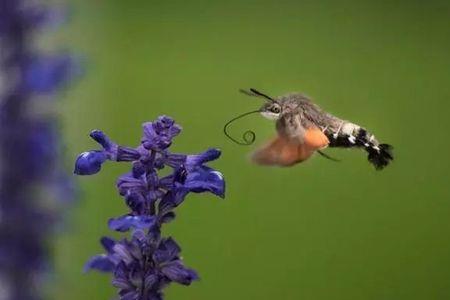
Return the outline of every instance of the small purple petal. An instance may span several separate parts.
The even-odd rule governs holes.
[[[139,300],[140,297],[139,292],[133,290],[131,291],[127,291],[123,293],[121,291],[120,296],[120,300]]]
[[[143,132],[143,136],[141,140],[142,144],[146,142],[151,144],[157,137],[158,136],[154,129],[153,124],[152,122],[146,122],[142,124]],[[143,146],[147,149],[149,149],[150,148]]]
[[[156,263],[162,263],[171,261],[177,258],[181,250],[181,249],[177,243],[171,238],[167,238],[161,242],[158,248],[153,255],[153,258]]]
[[[141,178],[135,178],[130,172],[119,177],[117,184],[117,185],[120,195],[124,196],[129,194],[138,193],[144,194],[147,190],[147,185],[145,181]]]
[[[193,172],[189,173],[183,186],[185,188],[192,192],[199,193],[203,192],[208,191],[214,194],[223,198],[225,193],[225,182],[223,176],[220,172],[205,166],[196,168]]]
[[[184,200],[186,196],[190,191],[190,190],[182,185],[178,185],[165,194],[159,205],[159,212],[161,216],[170,211],[181,204]]]
[[[159,212],[161,215],[170,211],[176,206],[174,202],[174,192],[172,191],[168,191],[163,197],[159,204]]]
[[[112,285],[120,289],[127,289],[132,288],[132,286],[126,279],[122,278],[116,278],[112,280]]]
[[[134,161],[139,159],[141,155],[137,150],[132,148],[126,147],[118,146],[117,151],[117,156],[116,160],[119,161]]]
[[[158,281],[158,276],[154,273],[152,272],[146,275],[145,276],[144,285],[144,289],[148,290],[153,288],[154,286]]]
[[[147,172],[146,180],[149,188],[152,189],[156,189],[158,185],[159,177],[158,179],[158,174],[154,171],[152,172]]]
[[[195,155],[188,155],[186,159],[186,166],[188,170],[193,168],[197,166],[203,165],[205,163],[209,161],[215,160],[220,157],[221,153],[221,151],[217,149],[213,148],[211,148],[206,151],[202,153]]]
[[[186,160],[188,156],[184,154],[169,154],[164,162],[168,165],[174,168],[177,168],[186,163]],[[193,156],[195,156],[194,154]]]
[[[133,258],[129,250],[129,248],[126,241],[125,241],[121,243],[116,243],[113,248],[113,250],[115,255],[114,256],[119,258],[121,262],[122,262],[126,265],[130,264],[133,262]]]
[[[132,256],[135,260],[140,261],[142,258],[143,257],[142,253],[141,244],[135,241],[130,244],[132,245],[129,245],[128,250]]]
[[[137,178],[138,178],[144,174],[145,174],[146,170],[146,166],[140,161],[134,161],[133,164],[131,175],[132,177]]]
[[[93,130],[92,132],[91,130],[90,137],[93,139],[98,143],[106,150],[110,150],[115,144],[110,141],[110,140],[104,132],[100,130]]]
[[[164,188],[168,190],[172,189],[174,181],[174,178],[173,174],[170,174],[170,175],[163,177],[159,179],[159,186]]]
[[[128,270],[125,263],[123,261],[119,261],[121,262],[118,262],[114,271],[114,277],[117,279],[121,279],[128,280]]]
[[[132,236],[133,239],[137,240],[142,243],[142,242],[146,241],[146,236],[147,238],[145,231],[141,229],[137,229],[133,231]]]
[[[86,264],[84,268],[85,273],[86,272],[92,269],[93,269],[104,272],[111,272],[113,271],[115,266],[108,256],[103,254],[99,255],[97,255],[92,257]]]
[[[134,193],[130,192],[125,196],[126,204],[131,208],[133,212],[140,213],[142,212],[145,206],[146,199],[145,198],[142,194],[143,193]]]
[[[116,244],[116,241],[111,238],[107,237],[102,237],[100,241],[103,247],[108,253],[108,254],[112,254],[114,245]]]
[[[176,207],[180,205],[185,199],[185,198],[190,191],[190,189],[182,185],[178,186],[172,190],[172,198],[173,206]]]
[[[155,216],[147,216],[143,215],[139,216],[126,215],[117,218],[113,218],[108,221],[108,225],[110,229],[117,231],[124,232],[130,230],[131,228],[138,229],[148,229],[155,225]]]
[[[193,270],[187,268],[183,265],[181,261],[174,261],[164,266],[161,271],[166,276],[171,280],[179,283],[185,285],[190,285],[193,280],[197,280],[199,278],[198,277],[197,273]]]

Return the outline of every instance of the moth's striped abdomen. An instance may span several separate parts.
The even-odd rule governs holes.
[[[329,147],[354,148],[352,147],[364,148],[368,153],[368,160],[374,165],[377,170],[380,170],[387,166],[393,158],[392,150],[392,146],[387,144],[380,144],[377,140],[374,135],[370,133],[365,129],[351,122],[341,121],[336,131],[328,127],[325,132],[330,142]]]

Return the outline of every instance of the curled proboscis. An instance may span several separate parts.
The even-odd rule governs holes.
[[[242,140],[238,140],[232,137],[228,132],[228,128],[231,123],[241,118],[251,114],[258,113],[261,111],[259,110],[254,110],[256,111],[251,111],[240,115],[232,119],[225,124],[223,130],[225,135],[231,140],[237,144],[247,146],[253,144],[256,138],[256,134],[251,130],[249,130],[245,131],[242,135]]]

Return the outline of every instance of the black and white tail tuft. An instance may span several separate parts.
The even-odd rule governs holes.
[[[391,145],[387,144],[380,144],[380,145],[373,147],[374,146],[365,147],[366,151],[369,153],[368,158],[369,162],[370,162],[374,165],[377,170],[381,170],[389,164],[393,159],[393,154],[392,152],[393,148]]]

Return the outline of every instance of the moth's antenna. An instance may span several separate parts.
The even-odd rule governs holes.
[[[251,111],[240,115],[232,119],[225,124],[223,130],[224,133],[229,139],[237,144],[247,146],[253,144],[256,138],[256,136],[254,132],[250,130],[245,131],[242,135],[242,141],[240,141],[232,137],[228,132],[228,126],[233,122],[239,119],[248,115],[256,113],[260,113],[260,110],[254,110],[256,111]]]
[[[273,102],[275,102],[275,100],[271,97],[267,95],[260,92],[253,88],[251,88],[250,91],[257,95],[265,98]]]
[[[241,89],[239,91],[249,96],[260,97],[264,98],[272,102],[276,102],[276,100],[269,96],[260,92],[253,88],[249,88],[251,89],[249,91]]]

